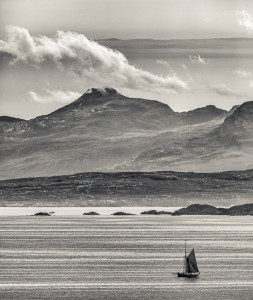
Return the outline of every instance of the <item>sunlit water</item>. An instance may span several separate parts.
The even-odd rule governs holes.
[[[28,300],[33,299],[173,299],[253,299],[253,217],[237,217],[209,216],[205,217],[187,216],[176,217],[168,216],[130,216],[126,217],[106,216],[59,216],[49,217],[1,216],[0,240],[0,299]],[[194,246],[201,273],[199,278],[195,279],[177,278],[176,272],[182,270],[182,258],[184,254],[184,239],[188,239],[188,251]]]

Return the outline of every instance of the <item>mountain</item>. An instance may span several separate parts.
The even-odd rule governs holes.
[[[224,206],[229,206],[237,204],[251,203],[253,190],[253,170],[216,173],[202,173],[170,172],[166,171],[160,172],[129,172],[107,173],[96,172],[88,173],[80,173],[71,175],[47,177],[27,178],[16,179],[0,181],[0,206],[101,206],[157,206],[173,206],[180,207],[197,202],[201,204],[209,203],[213,205]],[[196,214],[197,209],[193,207],[192,213]],[[210,213],[210,210],[204,209],[205,213]]]
[[[2,145],[0,152],[1,179],[29,176],[56,175],[78,172],[99,170],[103,171],[113,169],[116,165],[134,158],[153,142],[154,137],[164,131],[182,127],[184,123],[179,113],[175,113],[170,107],[160,102],[126,97],[111,88],[99,89],[89,89],[89,90],[74,102],[55,111],[48,115],[38,117],[32,120],[0,125],[0,141]]]
[[[253,143],[253,102],[247,102],[237,107],[234,107],[231,111],[208,122],[190,127],[179,128],[176,136],[168,132],[162,135],[163,138],[140,154],[135,160],[132,165],[139,169],[143,165],[148,165],[150,170],[170,170],[185,171],[208,172],[216,172],[230,170],[239,170],[248,169],[253,167],[253,153],[252,149]]]
[[[19,122],[24,121],[26,120],[18,118],[7,116],[0,116],[0,122]]]
[[[183,118],[185,122],[185,123],[190,125],[195,124],[207,122],[213,119],[222,115],[228,111],[217,108],[213,105],[209,105],[207,106],[202,108],[198,108],[190,111],[181,113],[181,115]]]
[[[93,88],[88,90],[77,100],[47,115],[41,116],[34,119],[11,122],[0,122],[0,179],[36,176],[46,176],[98,171],[114,172],[123,171],[151,171],[164,170],[206,172],[215,172],[233,169],[237,170],[253,168],[252,151],[252,102],[248,102],[228,112],[219,109],[213,106],[209,106],[186,113],[176,113],[169,106],[158,101],[127,97],[110,88],[97,89]]]
[[[238,107],[234,109],[233,113],[228,116],[220,127],[215,130],[212,134],[216,135],[219,140],[227,147],[235,147],[247,149],[252,153],[253,139],[253,101],[247,102]]]
[[[75,119],[78,123],[83,122],[83,125],[88,126],[96,125],[93,129],[104,132],[106,131],[110,135],[131,131],[135,132],[141,130],[148,131],[146,130],[159,131],[179,127],[184,125],[184,123],[180,116],[180,114],[176,113],[167,105],[157,101],[153,101],[137,98],[129,98],[122,95],[114,89],[110,88],[98,89],[92,88],[87,91],[79,99],[68,105],[59,109],[45,117],[42,117],[43,122],[46,119],[54,122],[64,120]]]

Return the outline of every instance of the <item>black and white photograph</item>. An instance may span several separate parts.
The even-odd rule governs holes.
[[[7,300],[253,300],[253,0],[0,0],[0,300]]]

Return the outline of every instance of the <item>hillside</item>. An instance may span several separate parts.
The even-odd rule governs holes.
[[[18,118],[7,116],[0,116],[0,122],[10,122],[8,123],[13,122],[19,122],[24,121],[26,120]]]
[[[178,134],[173,136],[168,132],[166,137],[160,142],[154,143],[151,147],[147,149],[136,158],[134,165],[138,167],[144,164],[149,165],[150,169],[156,169],[158,168],[182,171],[215,172],[234,170],[241,170],[253,168],[253,153],[252,149],[253,143],[253,100],[233,108],[230,112],[214,119],[212,121],[186,128],[179,129]]]
[[[208,203],[218,206],[227,206],[252,202],[253,184],[253,170],[238,172],[210,173],[155,172],[105,173],[81,173],[72,175],[64,176],[19,179],[0,181],[0,206],[175,206],[179,207],[189,205],[193,203]]]

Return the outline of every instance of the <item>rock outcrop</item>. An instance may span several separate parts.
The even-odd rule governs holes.
[[[99,213],[92,211],[91,212],[85,213],[82,214],[84,215],[101,215]]]
[[[47,212],[37,212],[39,213],[35,213],[34,216],[51,216],[51,214]]]
[[[118,216],[122,216],[135,215],[135,214],[123,212],[116,212],[111,215]]]

